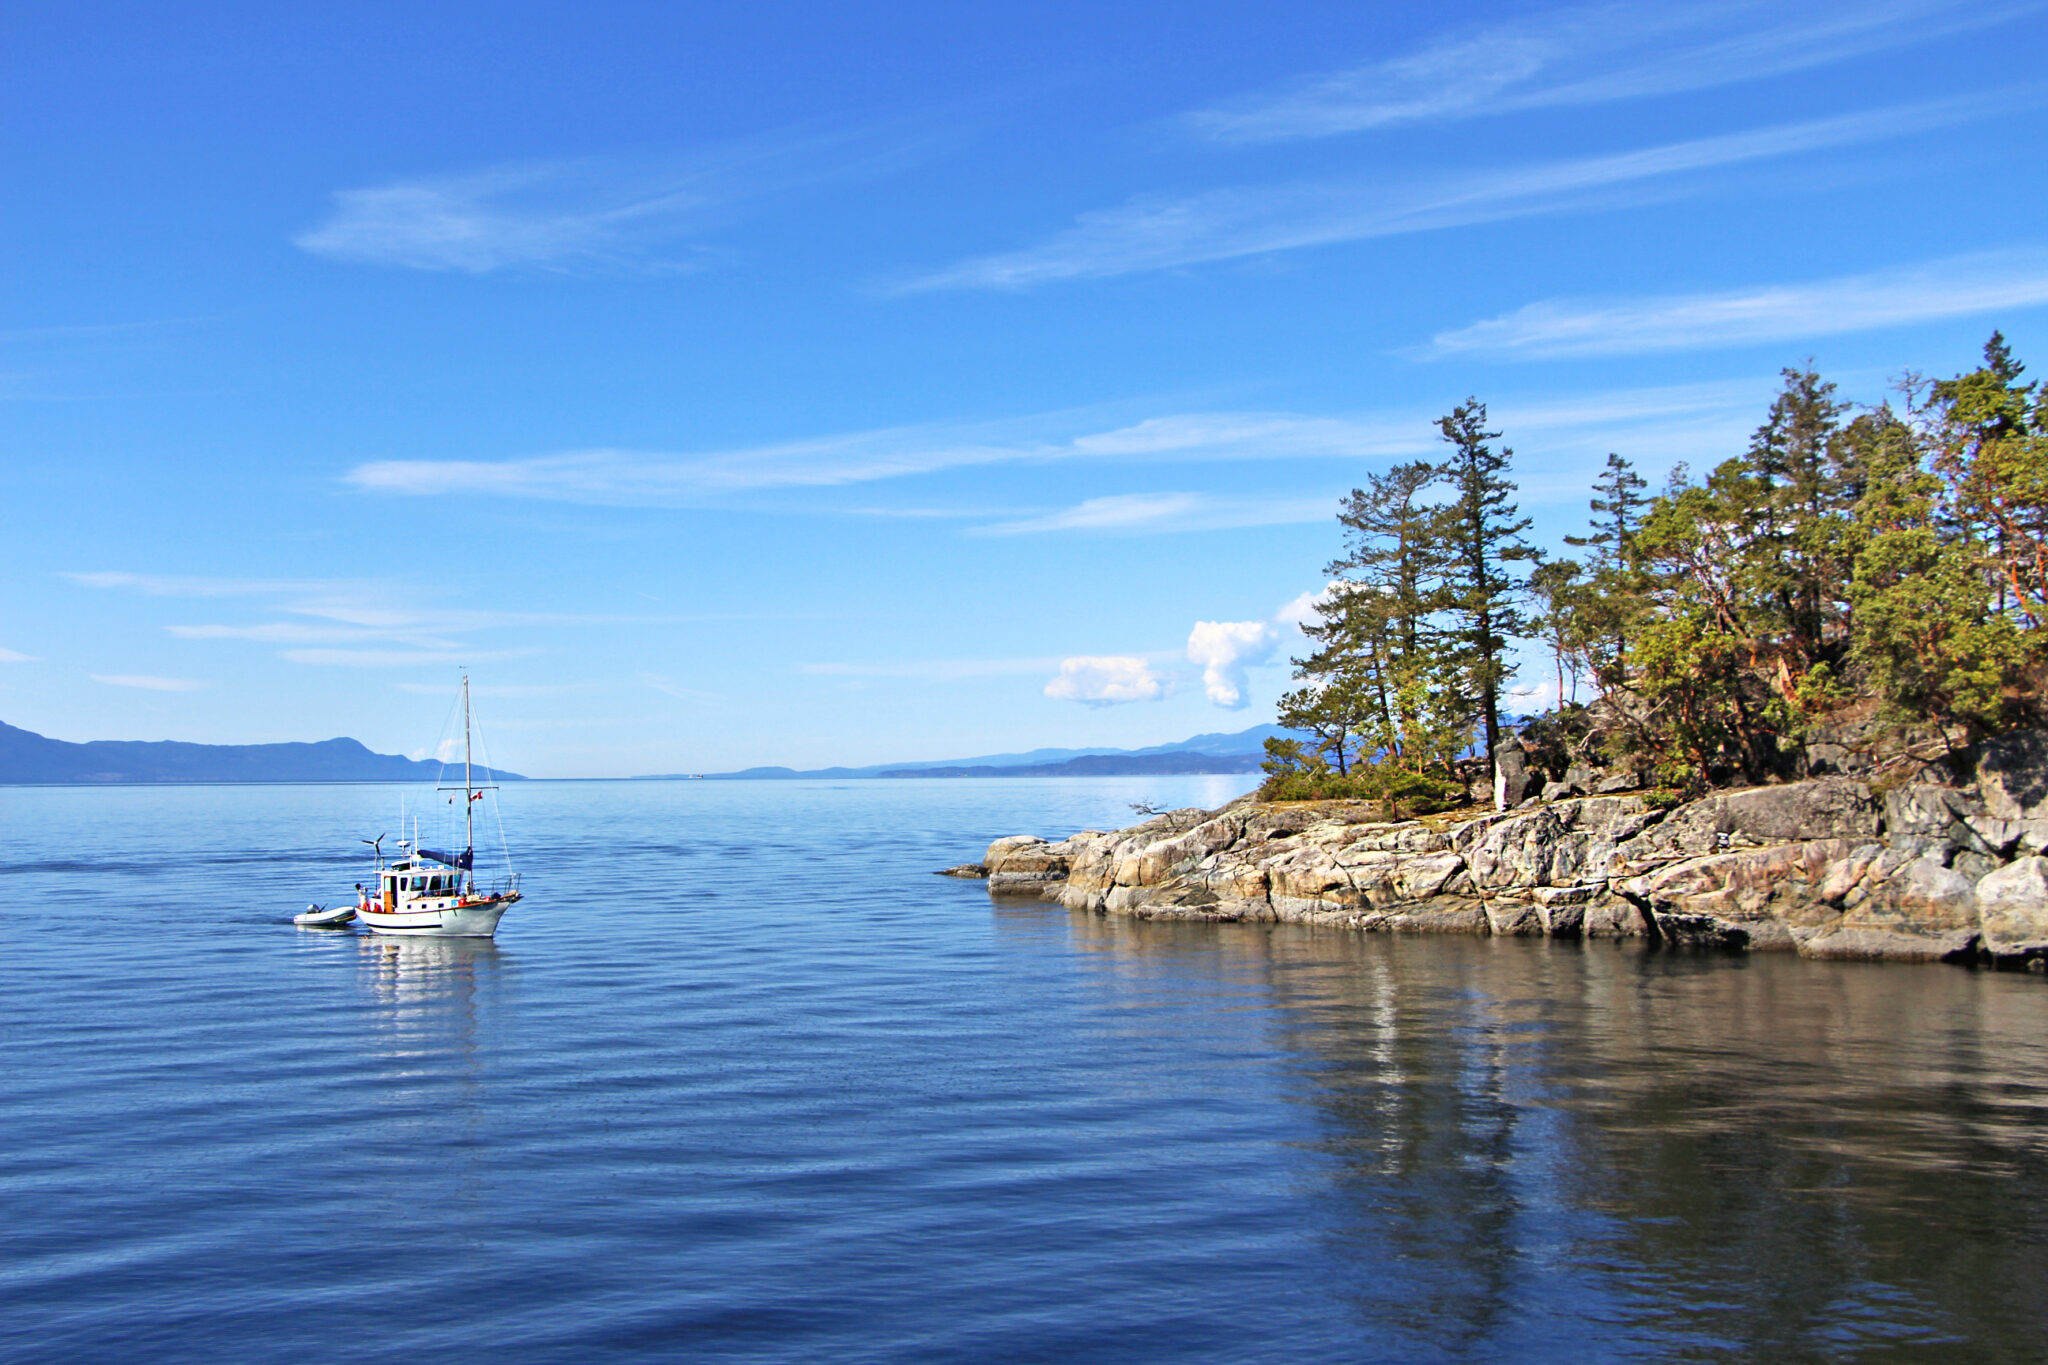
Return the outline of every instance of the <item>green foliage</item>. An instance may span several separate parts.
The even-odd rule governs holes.
[[[1995,333],[1979,371],[1921,387],[1913,426],[1893,418],[1870,447],[1871,479],[1854,513],[1861,537],[1851,585],[1858,626],[1854,654],[1891,716],[1900,721],[1931,719],[1978,736],[2041,715],[2042,528],[2048,516],[2048,444],[2037,387],[2016,382],[2022,369]]]
[[[1627,681],[1627,657],[1629,642],[1648,609],[1644,596],[1646,584],[1638,538],[1647,504],[1642,494],[1647,484],[1628,460],[1610,451],[1589,504],[1593,521],[1586,536],[1565,536],[1565,544],[1593,551],[1583,576],[1573,581],[1569,600],[1548,607],[1547,616],[1564,609],[1566,623],[1549,629],[1554,647],[1563,646],[1567,658],[1577,660],[1604,687],[1620,686]],[[1532,575],[1532,587],[1542,593],[1549,586]]]
[[[1257,792],[1260,800],[1273,801],[1354,799],[1386,802],[1389,818],[1398,819],[1440,813],[1470,804],[1464,785],[1448,778],[1406,771],[1387,765],[1365,765],[1346,775],[1322,767],[1277,772],[1267,778]]]
[[[1486,430],[1487,408],[1474,397],[1438,421],[1440,434],[1454,449],[1439,473],[1453,497],[1435,519],[1444,561],[1442,608],[1448,623],[1444,638],[1469,686],[1481,726],[1485,754],[1492,755],[1501,737],[1499,698],[1514,669],[1507,650],[1511,639],[1528,634],[1528,622],[1521,609],[1527,587],[1514,566],[1536,561],[1540,555],[1522,536],[1531,523],[1510,499],[1515,487],[1509,478],[1513,451],[1491,445],[1502,433]]]
[[[1876,696],[1890,720],[1969,738],[2048,718],[2048,386],[2032,383],[1996,333],[1978,369],[1949,380],[1910,383],[1911,406],[1851,411],[1811,366],[1784,370],[1782,388],[1746,447],[1696,483],[1682,466],[1654,499],[1628,461],[1612,453],[1595,485],[1583,560],[1540,561],[1513,501],[1512,456],[1473,399],[1438,422],[1451,451],[1443,462],[1399,465],[1350,495],[1339,514],[1346,541],[1306,659],[1295,660],[1302,685],[1282,700],[1281,721],[1312,738],[1269,749],[1267,792],[1279,799],[1347,795],[1441,809],[1464,800],[1457,759],[1477,740],[1493,752],[1514,640],[1540,641],[1553,658],[1561,707],[1526,730],[1534,762],[1551,772],[1596,756],[1628,762],[1679,794],[1785,774],[1810,728],[1858,697]],[[1570,700],[1589,679],[1600,695],[1590,709]]]

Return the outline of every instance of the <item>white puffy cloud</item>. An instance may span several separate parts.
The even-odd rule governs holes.
[[[1166,682],[1153,671],[1145,658],[1129,656],[1078,656],[1062,660],[1059,676],[1048,682],[1043,690],[1048,698],[1076,701],[1091,706],[1105,706],[1124,702],[1158,700],[1168,692]]]
[[[1202,667],[1205,693],[1211,702],[1227,709],[1240,709],[1245,705],[1246,669],[1271,658],[1282,634],[1272,621],[1213,622],[1197,621],[1187,642],[1187,658]]]
[[[1325,612],[1341,593],[1358,590],[1359,586],[1342,579],[1330,579],[1323,588],[1305,591],[1281,607],[1272,618],[1277,626],[1300,629],[1319,622]]]

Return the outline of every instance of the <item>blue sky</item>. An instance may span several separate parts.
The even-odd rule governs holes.
[[[0,483],[0,720],[60,737],[259,742],[350,734],[383,751],[414,752],[437,735],[457,665],[470,666],[500,762],[533,775],[576,776],[933,758],[1050,745],[1143,745],[1270,720],[1296,618],[1336,548],[1334,503],[1368,472],[1433,450],[1431,419],[1471,393],[1492,405],[1546,543],[1578,527],[1592,474],[1614,449],[1654,476],[1737,452],[1786,366],[1810,357],[1854,399],[1876,401],[1900,372],[1964,369],[1994,325],[2048,367],[2048,206],[2038,167],[2048,90],[2022,55],[2048,51],[2048,7],[2034,3],[1590,5],[947,4],[154,6],[16,1],[4,45]]]

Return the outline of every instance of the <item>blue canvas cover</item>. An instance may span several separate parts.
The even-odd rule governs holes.
[[[421,847],[418,851],[422,857],[462,870],[470,870],[473,866],[474,849],[465,849],[461,854],[455,855]]]

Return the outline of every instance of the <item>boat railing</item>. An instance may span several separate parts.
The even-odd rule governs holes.
[[[478,883],[476,889],[490,897],[499,897],[519,891],[520,873],[514,872],[500,877],[486,884]]]

